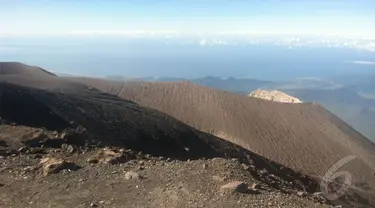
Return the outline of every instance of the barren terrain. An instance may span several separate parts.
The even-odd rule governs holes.
[[[355,160],[348,163],[340,170],[348,170],[353,178],[352,189],[337,201],[328,201],[324,203],[338,203],[348,207],[364,207],[373,203],[374,167],[374,145],[356,131],[319,105],[310,103],[296,104],[277,103],[224,92],[184,82],[159,83],[117,82],[83,78],[65,79],[46,73],[22,73],[23,70],[36,70],[27,67],[19,72],[0,74],[0,149],[2,169],[0,185],[1,192],[0,199],[5,206],[24,207],[27,202],[30,207],[61,207],[88,206],[125,207],[200,207],[204,206],[233,207],[253,206],[298,207],[313,207],[324,201],[320,195],[319,181],[326,171],[340,159],[350,155],[356,155]],[[224,195],[217,190],[223,185],[238,180],[251,184],[258,183],[266,190],[249,189],[250,192]],[[121,154],[114,165],[92,164],[87,161],[93,156],[100,153],[106,147],[113,149],[113,155]],[[124,178],[128,171],[139,171],[147,177],[136,184]],[[59,165],[69,165],[69,160],[76,164],[75,171],[64,171]],[[109,198],[113,193],[124,194],[124,198],[118,197]],[[47,171],[52,167],[51,174],[41,177]],[[65,204],[68,197],[73,197],[69,205]],[[172,184],[173,188],[169,190],[164,183]],[[65,186],[72,187],[71,191],[65,192]],[[145,164],[140,171],[138,162]],[[223,174],[225,179],[212,176]],[[127,201],[135,196],[137,200]],[[184,185],[178,189],[180,181]],[[109,201],[114,205],[105,205]]]

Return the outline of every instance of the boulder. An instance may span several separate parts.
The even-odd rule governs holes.
[[[76,150],[76,148],[72,145],[67,144],[63,144],[61,147],[63,150],[69,153],[74,153]]]
[[[64,140],[69,144],[73,144],[78,146],[82,146],[85,144],[86,140],[86,129],[80,126],[75,129],[66,129],[61,133],[59,137]]]
[[[30,147],[40,147],[47,138],[48,140],[48,135],[47,135],[43,132],[36,132],[24,139],[23,143],[27,146]]]
[[[223,193],[235,193],[233,192],[242,193],[246,193],[248,190],[248,185],[245,183],[241,181],[234,181],[220,187],[220,192]]]
[[[130,160],[130,159],[134,159],[129,155],[122,151],[113,150],[106,148],[102,150],[98,153],[98,154],[88,160],[88,162],[92,163],[99,162],[105,164],[115,164],[124,163]]]
[[[136,172],[130,171],[129,171],[125,173],[125,179],[130,180],[137,180],[141,179],[140,175]]]
[[[40,166],[42,170],[42,174],[45,176],[58,173],[63,170],[76,170],[80,167],[74,163],[63,159],[51,158],[44,158],[40,161],[39,166]]]

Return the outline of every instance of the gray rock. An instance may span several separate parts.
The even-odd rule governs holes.
[[[251,168],[246,164],[242,163],[241,165],[244,170],[249,170]]]
[[[72,153],[76,151],[75,147],[73,145],[63,144],[62,147],[63,150],[69,153]]]
[[[224,193],[231,192],[231,193],[235,192],[242,193],[246,193],[248,190],[248,185],[246,183],[239,181],[234,181],[220,187],[220,192]]]
[[[129,171],[125,173],[125,178],[128,180],[137,180],[141,179],[140,175],[138,173],[131,171]]]
[[[300,191],[298,192],[297,193],[297,194],[299,197],[306,196],[306,193],[301,191]]]

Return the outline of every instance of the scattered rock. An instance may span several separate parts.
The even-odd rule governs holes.
[[[141,179],[140,175],[138,173],[131,171],[129,171],[125,173],[125,178],[128,180],[132,180],[130,179],[134,180],[138,180]]]
[[[232,158],[231,161],[237,163],[239,160],[236,158]]]
[[[234,181],[220,187],[220,192],[224,193],[229,192],[234,193],[232,192],[245,193],[248,191],[248,185],[246,183],[239,181]]]
[[[299,191],[298,193],[297,191],[297,195],[300,197],[306,196],[306,192]]]
[[[26,173],[31,172],[36,170],[36,167],[32,166],[28,166],[22,169],[26,172]]]
[[[203,166],[203,169],[207,169],[208,167],[208,165],[207,164],[203,164],[202,168]]]
[[[21,153],[26,153],[31,149],[28,147],[22,147],[18,149],[18,152]]]
[[[55,138],[48,138],[41,142],[40,141],[41,146],[44,145],[46,147],[59,148],[63,147],[61,146],[67,141],[61,138],[57,138],[53,137]]]
[[[263,169],[258,172],[262,175],[264,175],[268,174],[268,171],[266,169]]]
[[[257,190],[261,188],[261,185],[256,183],[253,183],[251,187],[253,190]]]
[[[321,203],[327,203],[327,199],[325,198],[323,193],[321,192],[316,192],[312,194],[313,198]]]
[[[28,138],[25,138],[25,141],[23,141],[24,144],[29,147],[40,147],[45,140],[49,138],[48,137],[45,133],[41,132],[37,132],[33,134]]]
[[[69,153],[74,153],[76,150],[74,146],[73,145],[63,144],[61,148],[65,151]]]
[[[86,161],[89,163],[98,163],[99,162],[97,158],[90,158]]]
[[[123,152],[118,151],[105,148],[101,151],[95,156],[94,157],[89,159],[88,161],[89,161],[92,163],[98,162],[106,164],[115,164],[124,163],[134,158],[130,155],[126,154]]]
[[[98,207],[98,205],[94,203],[92,203],[91,202],[90,207]]]
[[[86,132],[85,128],[79,126],[75,129],[67,129],[62,132],[59,137],[64,140],[69,144],[74,144],[80,146],[84,145],[86,141],[85,132]]]
[[[44,176],[51,175],[49,174],[54,174],[58,173],[63,170],[76,170],[80,167],[78,166],[72,162],[61,159],[51,158],[45,158],[41,160],[39,164],[42,168],[42,172]]]
[[[146,169],[142,166],[140,166],[136,169],[139,170],[143,170]]]
[[[249,170],[251,168],[249,166],[243,163],[240,165],[242,166],[244,170]]]

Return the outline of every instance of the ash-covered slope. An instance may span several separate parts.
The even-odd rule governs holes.
[[[229,158],[233,157],[252,166],[249,170],[253,176],[275,188],[285,190],[291,187],[308,191],[312,193],[318,189],[318,183],[313,179],[249,151],[239,146],[212,135],[197,130],[185,124],[166,114],[139,105],[131,101],[122,99],[116,96],[102,92],[82,84],[72,84],[64,79],[54,78],[70,90],[64,90],[65,88],[54,89],[48,86],[44,76],[29,82],[29,78],[22,75],[12,77],[0,75],[0,127],[4,124],[7,132],[0,132],[0,139],[1,143],[0,154],[4,153],[2,147],[6,154],[7,148],[19,148],[25,138],[21,138],[10,136],[31,128],[44,129],[55,132],[63,132],[70,129],[84,130],[83,138],[89,147],[122,147],[131,149],[155,156],[182,160],[204,158],[224,157]],[[278,183],[269,177],[259,175],[263,169],[267,175],[272,175],[282,179]],[[19,80],[26,81],[17,83]]]
[[[95,87],[105,92],[111,93],[123,98],[129,99],[142,105],[156,109],[166,113],[198,129],[209,132],[240,145],[245,148],[290,167],[321,178],[337,161],[350,155],[357,155],[356,159],[346,164],[344,168],[349,170],[356,182],[364,181],[374,184],[374,177],[375,145],[331,113],[319,105],[312,103],[303,103],[298,105],[272,102],[229,93],[192,84],[187,82],[159,83],[126,82],[124,83],[90,79],[76,79],[77,82],[84,83]]]
[[[93,90],[81,91],[77,89],[77,92],[67,94],[41,90],[4,83],[0,83],[0,117],[5,121],[14,123],[18,125],[47,128],[51,130],[60,131],[70,128],[82,127],[87,130],[89,142],[103,145],[116,146],[122,146],[167,157],[187,158],[202,157],[211,157],[223,155],[219,151],[215,149],[215,139],[210,145],[208,135],[201,133],[186,125],[170,117],[156,111],[144,108],[130,101],[125,101],[114,96],[109,95]]]

